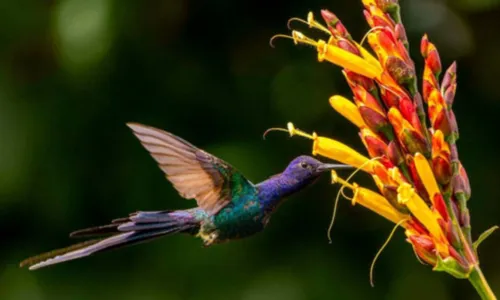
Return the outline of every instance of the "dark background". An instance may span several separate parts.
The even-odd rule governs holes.
[[[0,2],[0,270],[0,299],[289,299],[448,299],[477,297],[469,283],[419,264],[400,230],[380,258],[375,270],[376,287],[371,289],[368,279],[369,264],[393,225],[369,211],[342,200],[331,246],[327,241],[326,232],[337,187],[329,185],[326,176],[316,186],[290,199],[273,218],[267,231],[254,237],[205,249],[198,240],[185,236],[177,236],[33,272],[17,268],[18,262],[27,256],[69,244],[68,231],[102,223],[133,211],[191,207],[195,203],[181,199],[123,123],[135,121],[165,129],[230,162],[255,182],[281,171],[292,157],[310,152],[311,142],[298,138],[290,139],[283,133],[274,133],[264,142],[260,136],[266,128],[294,122],[298,127],[336,138],[363,152],[356,129],[329,107],[327,99],[335,93],[351,97],[339,68],[326,63],[317,63],[315,51],[307,47],[295,47],[291,41],[279,40],[273,50],[267,43],[272,34],[287,32],[286,21],[291,16],[305,17],[308,11],[328,8],[337,13],[358,41],[368,28],[362,16],[360,1],[347,0],[325,1],[202,1],[174,0],[158,1],[74,0],[59,1],[7,0]],[[458,1],[402,0],[402,11],[416,63],[420,65],[419,40],[426,31],[440,51],[445,66],[458,59],[459,83],[455,109],[461,132],[459,154],[470,175],[473,192],[470,204],[474,237],[499,221],[498,125],[500,109],[500,37],[500,0],[462,0]],[[496,233],[480,247],[482,267],[494,290],[500,294],[500,237]],[[310,33],[306,25],[294,24],[296,28]],[[374,186],[364,175],[356,180]]]

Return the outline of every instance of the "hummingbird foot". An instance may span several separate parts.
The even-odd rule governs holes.
[[[200,237],[202,240],[205,248],[206,247],[207,247],[214,243],[217,240],[218,236],[218,232],[216,231],[214,231],[207,233],[200,230],[200,231],[196,236],[196,237]]]

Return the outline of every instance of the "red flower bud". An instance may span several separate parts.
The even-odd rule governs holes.
[[[345,38],[349,40],[351,39],[351,37],[347,30],[340,21],[335,14],[334,14],[328,10],[323,9],[325,10],[321,10],[321,15],[327,25],[330,32],[335,36],[339,36]]]
[[[344,71],[343,72],[352,90],[353,89],[358,85],[360,86],[371,93],[376,92],[377,92],[376,87],[374,81],[364,76],[349,70],[344,69]]]
[[[384,103],[388,109],[392,107],[398,107],[400,97],[394,93],[394,92],[383,87],[380,87],[380,91],[382,99],[384,102]]]
[[[396,0],[377,0],[375,1],[378,7],[384,12],[388,13],[392,13],[398,10],[399,8],[398,1]]]
[[[442,217],[445,222],[448,222],[449,218],[446,205],[443,198],[441,194],[437,194],[437,192],[434,196],[433,201],[432,200],[435,209],[437,210]]]
[[[415,73],[412,67],[406,63],[400,58],[396,56],[389,56],[385,62],[385,68],[391,76],[398,84],[402,84],[411,82],[411,81],[415,80]]]
[[[457,66],[456,62],[453,62],[447,70],[448,71],[446,71],[441,84],[443,90],[447,90],[450,86],[455,85],[456,85],[456,78]]]
[[[413,158],[413,156],[409,155],[406,156],[406,161],[409,168],[410,174],[414,184],[415,189],[423,200],[429,203],[431,202],[429,196],[429,195],[420,177],[416,168]]]
[[[430,157],[430,152],[431,154],[430,148],[425,138],[414,130],[404,129],[399,137],[407,150],[412,155],[418,152],[422,154],[426,157]]]
[[[430,42],[429,42],[427,34],[426,34],[422,37],[421,41],[420,50],[421,54],[424,59],[427,57],[427,53]]]
[[[352,89],[354,94],[356,103],[361,107],[360,103],[380,113],[383,113],[384,111],[379,103],[375,97],[371,94],[364,88],[362,86],[358,86]]]
[[[402,163],[404,163],[404,158],[401,152],[401,150],[399,146],[396,141],[392,141],[388,143],[387,154],[388,157],[394,165],[399,165]]]
[[[423,82],[423,86],[422,90],[423,94],[423,98],[426,103],[428,102],[428,99],[431,93],[435,88],[434,84],[430,81],[426,79],[424,79]]]
[[[391,127],[386,117],[375,110],[363,105],[358,108],[361,115],[366,125],[373,131],[378,134],[381,134],[388,139],[393,138]]]
[[[333,13],[330,11],[326,9],[322,9],[321,12],[320,12],[323,19],[328,26],[330,26],[335,27],[335,26],[339,21],[338,17]]]
[[[450,161],[446,159],[440,155],[441,156],[434,157],[432,160],[432,165],[434,174],[436,179],[440,184],[445,185],[449,183],[452,177],[452,170],[451,166]]]
[[[445,90],[444,97],[445,102],[449,108],[451,108],[453,104],[456,92],[456,84],[452,84]]]
[[[361,56],[361,54],[358,48],[355,46],[349,41],[346,39],[342,38],[337,41],[337,46],[340,48],[350,52],[359,56]]]
[[[456,228],[451,221],[446,223],[447,226],[444,231],[446,233],[446,237],[450,244],[454,247],[461,247],[461,241],[458,233]]]
[[[408,43],[406,32],[404,27],[402,24],[398,23],[395,27],[395,33],[397,40],[404,44],[402,45],[407,45]]]
[[[430,237],[423,235],[412,235],[408,237],[408,240],[412,245],[417,255],[423,260],[431,265],[435,265],[437,261],[437,257],[435,251],[435,247],[434,243]]]
[[[381,157],[386,155],[387,151],[387,144],[370,130],[362,130],[360,133],[360,137],[361,137],[369,153],[370,157]]]
[[[468,177],[465,168],[464,169],[462,165],[460,162],[459,169],[459,173],[453,176],[452,183],[455,196],[459,199],[463,197],[467,200],[470,198],[471,194],[471,189]]]

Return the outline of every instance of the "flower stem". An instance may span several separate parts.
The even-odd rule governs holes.
[[[480,296],[482,300],[495,300],[497,299],[490,287],[480,268],[478,264],[476,264],[473,268],[469,276],[469,280],[472,284]]]

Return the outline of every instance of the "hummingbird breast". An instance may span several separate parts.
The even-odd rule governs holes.
[[[217,237],[212,243],[220,243],[226,241],[250,236],[263,230],[269,218],[267,216],[258,198],[253,195],[248,195],[248,196],[231,203],[225,207],[215,215],[212,218],[211,222],[213,226],[202,226],[200,231],[214,231]]]

